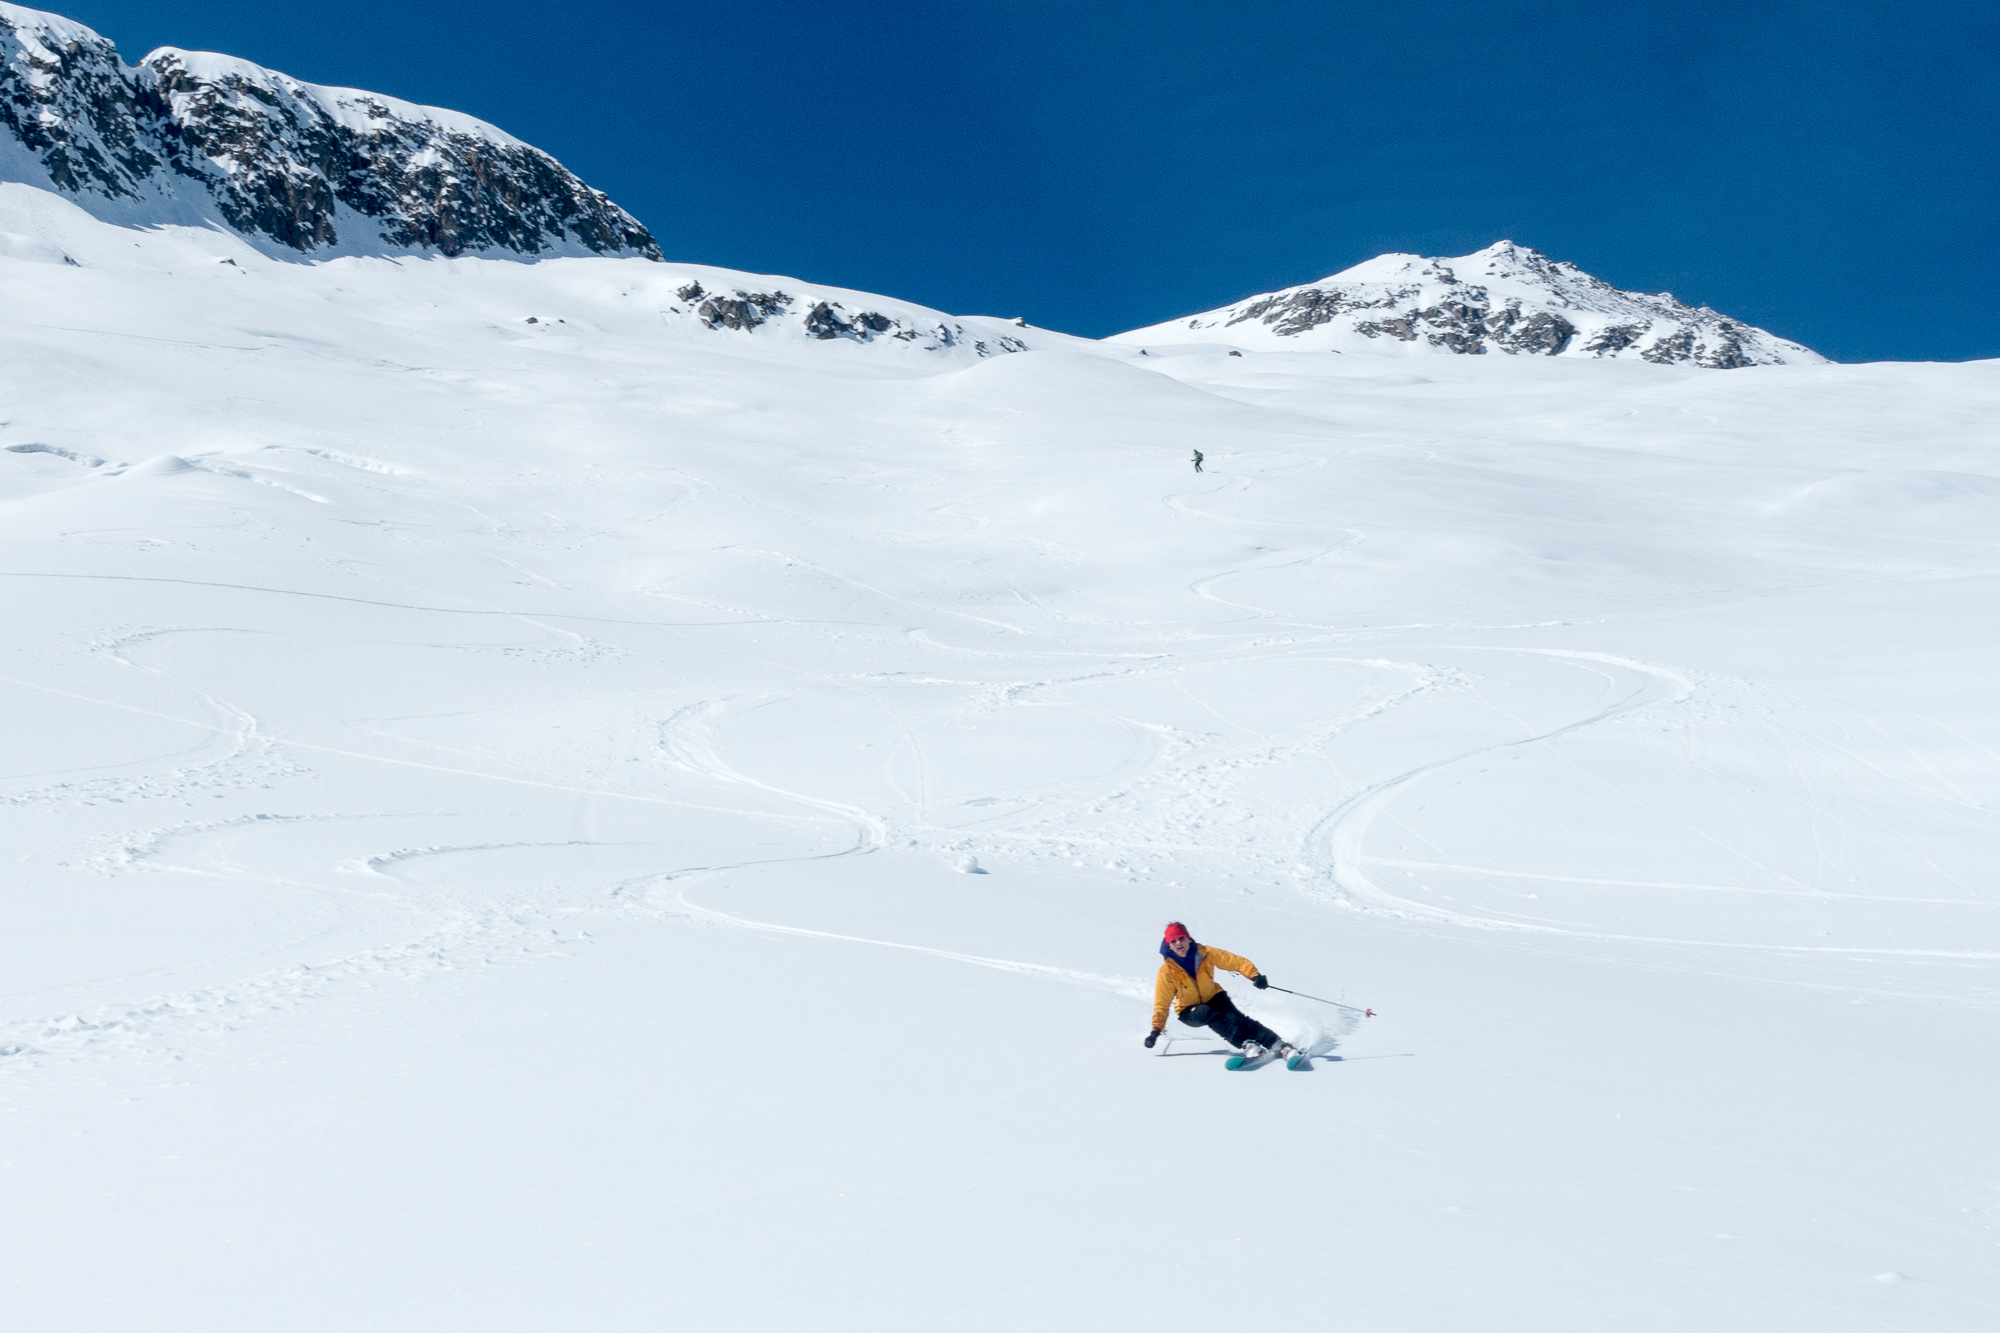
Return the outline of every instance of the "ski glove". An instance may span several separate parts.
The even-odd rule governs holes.
[[[1153,1047],[1163,1030],[1157,1028],[1150,1031],[1144,1041],[1144,1045],[1149,1049]]]
[[[1253,986],[1259,990],[1267,988],[1270,984],[1267,977],[1262,974],[1258,974],[1251,979]]]

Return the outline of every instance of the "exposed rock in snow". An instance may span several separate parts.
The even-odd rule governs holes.
[[[703,323],[711,329],[724,328],[747,332],[786,310],[793,299],[782,291],[766,293],[738,291],[733,297],[709,296],[698,308],[697,313]]]
[[[876,334],[889,331],[896,326],[894,321],[876,311],[866,311],[848,315],[838,303],[819,302],[805,315],[805,327],[815,338],[826,340],[842,336],[853,336],[865,340]]]
[[[112,43],[80,24],[38,11],[0,3],[0,174],[1,178],[57,190],[105,220],[134,224],[219,222],[272,249],[313,256],[371,253],[661,256],[643,225],[544,153],[473,117],[355,90],[315,86],[231,57],[163,48],[127,68]]]
[[[1687,363],[1721,369],[1755,365],[1824,362],[1816,352],[1703,307],[1691,307],[1666,294],[1651,295],[1622,291],[1566,262],[1555,262],[1534,250],[1503,241],[1458,259],[1386,254],[1314,283],[1250,298],[1226,308],[1118,335],[1116,341],[1135,343],[1225,343],[1249,347],[1381,351],[1637,358],[1657,363]]]
[[[852,298],[863,294],[825,291],[800,297],[781,289],[763,291],[737,287],[727,292],[710,290],[698,278],[676,289],[675,295],[689,307],[669,310],[668,315],[691,314],[707,329],[748,333],[777,320],[818,341],[844,339],[868,344],[883,336],[927,350],[963,347],[982,357],[1031,350],[1027,342],[1010,334],[997,332],[996,326],[1027,328],[1021,320],[1000,321],[989,317],[954,317],[883,298],[862,297],[873,305],[890,307],[896,314],[877,308],[851,309],[839,296]]]

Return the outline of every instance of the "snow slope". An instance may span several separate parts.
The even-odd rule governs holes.
[[[1824,358],[1802,346],[1702,307],[1690,307],[1666,293],[1654,295],[1623,291],[1571,265],[1503,240],[1471,255],[1449,259],[1387,253],[1311,284],[1245,299],[1228,307],[1121,334],[1112,341],[1135,345],[1169,344],[1302,349],[1368,354],[1491,354],[1622,359],[1729,369],[1754,365],[1821,364]]]
[[[1164,1317],[1283,1330],[1977,1330],[1996,1307],[1994,1068],[2000,905],[1993,879],[1999,364],[1700,367],[1542,357],[1376,358],[1088,343],[1028,329],[1022,354],[980,356],[1012,323],[961,320],[970,338],[816,337],[803,312],[836,302],[924,328],[947,318],[883,298],[637,259],[276,262],[222,232],[120,230],[19,185],[0,189],[0,504],[7,746],[0,812],[12,872],[0,887],[0,1234],[9,1325],[44,1330],[1146,1329]],[[1159,926],[1175,917],[1299,991],[1373,1005],[1374,1020],[1237,984],[1244,1006],[1319,1053],[1312,1072],[1227,1075],[1204,1040],[1142,1050]],[[710,327],[682,287],[794,297],[769,323]]]

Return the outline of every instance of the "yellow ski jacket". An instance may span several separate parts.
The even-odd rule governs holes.
[[[1192,978],[1179,961],[1171,956],[1164,958],[1156,977],[1153,1028],[1163,1030],[1171,1004],[1183,1013],[1194,1005],[1210,1001],[1224,990],[1213,978],[1216,966],[1248,978],[1258,975],[1260,971],[1250,960],[1217,948],[1193,944],[1198,961]]]

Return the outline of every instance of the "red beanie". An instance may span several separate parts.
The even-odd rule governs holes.
[[[1170,943],[1179,938],[1191,938],[1187,929],[1181,922],[1169,922],[1164,931],[1164,941]]]

